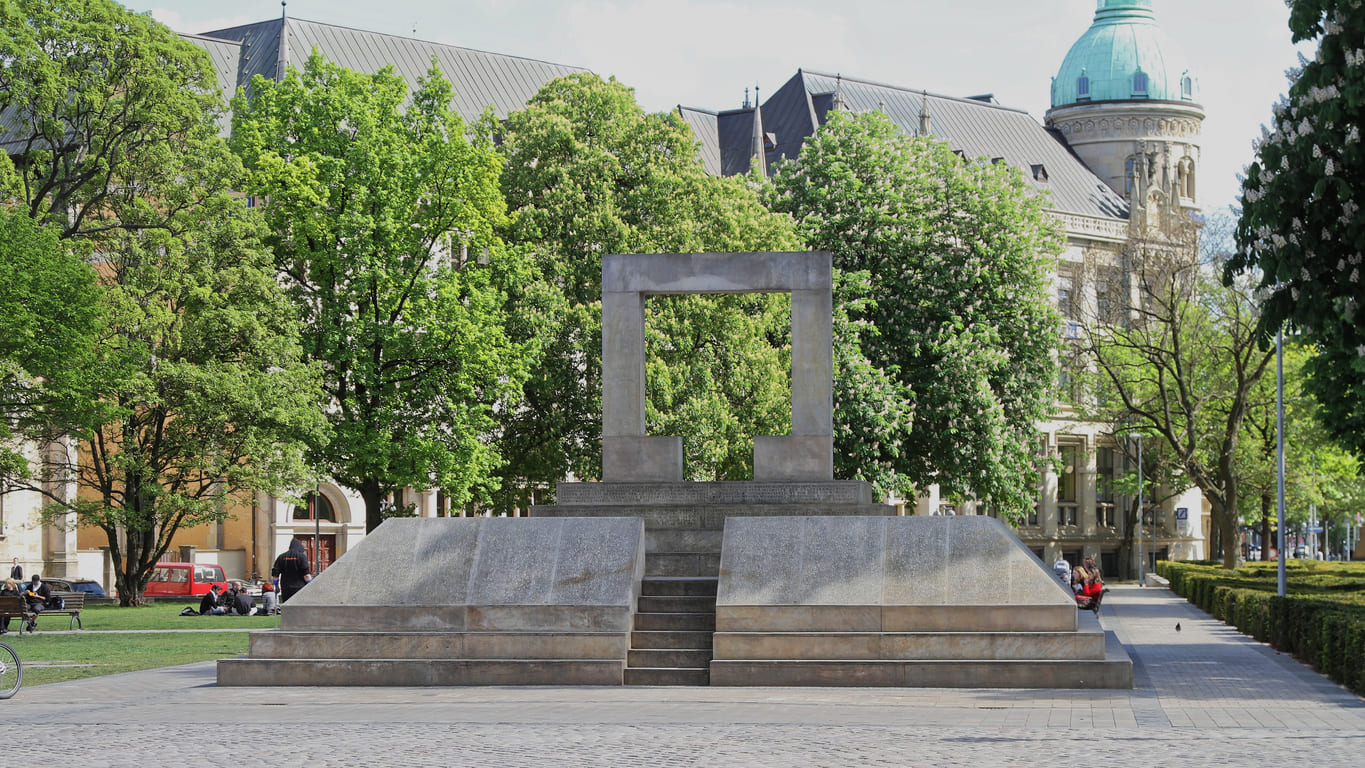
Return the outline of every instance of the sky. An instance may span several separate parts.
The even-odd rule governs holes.
[[[747,88],[758,87],[765,98],[803,67],[952,96],[992,93],[1001,104],[1026,110],[1041,122],[1049,105],[1050,83],[1071,44],[1091,25],[1097,3],[1093,0],[611,0],[289,0],[288,16],[587,68],[633,87],[642,108],[661,112],[679,105],[715,110],[740,107]],[[1270,118],[1272,104],[1288,89],[1284,71],[1296,65],[1298,52],[1291,43],[1284,0],[1153,0],[1158,24],[1183,50],[1198,78],[1204,111],[1199,201],[1207,213],[1235,204],[1239,191],[1238,175],[1252,158],[1252,142]],[[199,33],[280,16],[280,0],[150,0],[123,3],[134,11],[146,11],[178,32]],[[1299,48],[1311,58],[1313,48]]]

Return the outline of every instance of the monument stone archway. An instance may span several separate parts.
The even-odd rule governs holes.
[[[791,435],[754,437],[754,481],[824,481],[833,480],[832,395],[832,260],[829,252],[760,252],[736,254],[613,254],[603,257],[602,278],[603,376],[603,482],[681,482],[683,478],[683,450],[680,436],[647,436],[645,413],[646,388],[644,331],[646,298],[651,295],[713,294],[790,292],[791,296],[792,426]]]

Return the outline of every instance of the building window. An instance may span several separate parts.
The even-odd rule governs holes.
[[[1090,80],[1084,72],[1077,78],[1077,101],[1086,101],[1090,100]]]
[[[1097,504],[1096,508],[1098,525],[1105,528],[1114,528],[1116,519],[1115,508],[1116,463],[1117,449],[1112,447],[1099,448],[1096,456],[1097,464],[1096,493]]]
[[[1187,74],[1183,74],[1180,82],[1181,94],[1181,98],[1184,100],[1192,100],[1193,96],[1193,82],[1191,77]]]
[[[1134,96],[1146,96],[1148,93],[1148,75],[1140,70],[1133,75],[1132,82],[1132,92]]]
[[[1061,464],[1057,484],[1058,519],[1061,526],[1074,526],[1078,525],[1077,478],[1080,469],[1077,465],[1079,451],[1077,446],[1071,445],[1058,446],[1058,451]]]
[[[314,493],[309,493],[305,498],[305,503],[294,508],[293,515],[293,520],[314,520],[314,510],[316,510],[316,517],[317,521],[336,522],[335,511],[329,500],[324,496]]]

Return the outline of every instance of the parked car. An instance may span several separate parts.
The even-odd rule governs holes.
[[[216,583],[225,589],[227,580],[222,565],[178,562],[159,562],[155,567],[144,591],[145,596],[198,596],[209,592],[212,585]]]
[[[102,598],[107,596],[102,586],[94,580],[79,578],[71,579],[54,577],[43,579],[53,591],[83,592],[92,597]]]

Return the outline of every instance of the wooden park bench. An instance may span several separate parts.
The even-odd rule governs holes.
[[[79,592],[54,592],[52,597],[61,597],[63,601],[63,608],[47,608],[38,613],[33,613],[28,610],[26,600],[21,596],[0,596],[0,618],[17,618],[21,621],[19,630],[21,633],[28,622],[42,615],[69,615],[69,629],[83,628],[80,616],[83,609],[86,594]]]

